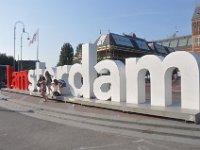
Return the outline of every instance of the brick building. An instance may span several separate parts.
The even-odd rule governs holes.
[[[192,42],[193,40],[192,47],[192,52],[194,52],[200,54],[200,5],[198,6],[197,6],[194,12],[192,19]]]

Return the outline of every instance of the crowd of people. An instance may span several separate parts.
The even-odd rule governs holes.
[[[44,98],[44,102],[47,102],[47,89],[48,91],[48,95],[52,94],[54,96],[61,96],[62,94],[62,88],[67,86],[65,81],[61,79],[57,80],[57,79],[52,80],[52,76],[53,77],[47,70],[45,73],[45,76],[41,75],[38,80],[37,85],[39,88],[40,95]],[[52,88],[53,86],[53,90]]]

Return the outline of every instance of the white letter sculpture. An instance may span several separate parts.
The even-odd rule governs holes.
[[[161,76],[162,72],[162,57],[160,57],[152,55],[147,55],[140,58],[141,59],[136,58],[132,58],[126,59],[126,69],[127,89],[127,103],[132,103],[136,104],[143,103],[146,101],[145,92],[145,76],[147,71],[151,72],[150,73],[151,81],[151,105],[158,106],[163,106],[166,104],[163,100],[161,92],[163,92],[163,86],[161,86],[163,82],[162,79],[163,77]]]
[[[163,97],[164,97],[166,101],[170,101],[171,104],[172,100],[172,96],[170,92],[172,88],[170,83],[171,79],[172,72],[175,67],[178,68],[181,74],[181,108],[186,109],[200,110],[200,68],[200,60],[199,55],[193,54],[187,52],[181,51],[177,52],[174,52],[166,56],[164,60],[163,61],[163,72],[162,77],[164,77],[164,81],[165,89]]]
[[[56,67],[56,71],[55,78],[57,79],[61,79],[65,81],[66,83],[66,87],[63,87],[61,90],[62,95],[71,95],[71,88],[68,82],[69,75],[69,71],[71,67],[71,65],[66,65],[62,66]]]
[[[29,82],[30,82],[32,83],[28,85],[30,86],[28,87],[30,91],[33,91],[38,88],[39,91],[39,87],[36,86],[38,79],[39,81],[39,76],[43,74],[44,74],[45,69],[46,67],[45,68],[45,63],[43,62],[37,62],[36,65],[36,70],[31,70],[28,72],[28,76]]]
[[[86,98],[90,98],[94,96],[93,91],[93,82],[94,80],[97,76],[96,72],[94,68],[97,62],[97,55],[96,48],[95,44],[83,44],[82,47],[82,65],[78,64],[73,65],[70,70],[69,75],[69,83],[72,89],[71,88],[72,95],[77,96],[82,96]]]
[[[200,58],[196,55],[181,51],[179,52],[174,52],[166,56],[164,60],[157,56],[147,55],[139,59],[135,58],[126,59],[126,68],[127,90],[127,102],[136,104],[145,102],[145,74],[147,70],[150,72],[151,82],[151,106],[166,106],[172,104],[172,71],[176,68],[180,69],[181,75],[181,108],[188,109],[200,110],[200,86],[199,88],[200,82],[199,77],[200,73],[199,66]]]
[[[110,97],[112,101],[120,102],[125,101],[125,87],[126,89],[125,82],[125,67],[123,63],[119,61],[105,60],[100,62],[95,66],[96,71],[100,74],[102,70],[108,70],[110,74],[111,75],[104,75],[97,78],[94,82],[94,93],[97,98],[97,99],[104,100],[108,100]],[[109,83],[111,84],[110,88],[107,92],[103,91],[102,90],[102,85]]]
[[[197,55],[182,51],[175,52],[171,53],[164,58],[153,55],[147,55],[140,58],[130,58],[126,59],[126,67],[121,61],[105,60],[97,63],[97,55],[96,46],[93,44],[84,44],[82,47],[82,64],[75,64],[71,66],[66,66],[55,68],[46,69],[58,79],[64,79],[69,85],[71,89],[71,94],[74,96],[82,96],[85,98],[95,98],[102,100],[106,100],[111,99],[111,101],[120,102],[125,102],[135,104],[143,103],[146,101],[145,90],[145,76],[147,71],[150,71],[151,87],[151,106],[160,106],[164,107],[172,105],[172,74],[174,69],[178,68],[181,74],[181,108],[186,109],[196,110],[200,111],[200,57]],[[28,90],[32,91],[37,88],[36,84],[40,74],[44,74],[45,70],[45,63],[36,63],[36,70],[30,70],[28,74],[28,78],[31,83]],[[97,73],[100,74],[104,72],[107,74],[97,77]]]

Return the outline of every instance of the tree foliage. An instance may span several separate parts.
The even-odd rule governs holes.
[[[7,55],[3,53],[1,54],[0,52],[0,65],[8,65],[13,66],[13,62],[14,58],[11,56],[7,56]]]
[[[0,53],[0,65],[6,65],[14,66],[13,65],[14,58],[11,56],[7,56],[6,54],[2,53]],[[2,66],[0,68],[0,82],[6,82],[6,75],[5,77],[6,72],[5,74],[6,70],[4,66],[3,68]]]
[[[82,43],[81,44],[80,42],[76,48],[76,52],[74,56],[74,63],[81,63],[82,53]]]
[[[61,48],[59,59],[59,61],[57,65],[58,66],[68,65],[72,65],[73,64],[73,60],[74,52],[73,48],[70,43],[64,43],[62,47]]]

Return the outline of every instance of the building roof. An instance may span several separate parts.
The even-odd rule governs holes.
[[[116,46],[129,48],[132,49],[138,49],[142,50],[149,51],[150,49],[147,44],[146,40],[139,38],[135,36],[134,37],[127,35],[123,34],[125,35],[120,35],[113,33],[107,33],[102,35],[97,39],[95,43],[97,44],[97,47],[99,47],[107,45],[112,45]]]
[[[152,41],[155,42],[163,46],[164,46],[175,49],[175,50],[180,49],[184,49],[193,47],[192,46],[192,37],[191,35],[187,35],[185,36],[173,37],[164,39],[162,40]]]
[[[197,5],[193,14],[192,20],[200,19],[200,5]]]
[[[148,44],[151,48],[152,49],[158,54],[164,56],[170,53],[175,51],[173,48],[167,47],[159,44],[155,42],[149,42]]]
[[[150,47],[149,42],[148,42],[144,39],[136,37],[136,35],[132,33],[129,35],[125,35],[127,34],[120,35],[113,33],[106,33],[108,34],[103,34],[96,40],[97,50],[100,49],[102,49],[102,47],[106,47],[110,45],[114,46],[125,51],[131,51],[137,53],[148,54],[152,54],[165,55],[172,51],[172,50],[169,51],[166,47],[159,44],[151,43],[154,45]]]

